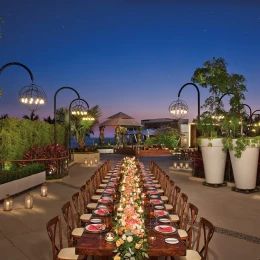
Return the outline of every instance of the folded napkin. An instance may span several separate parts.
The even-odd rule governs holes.
[[[100,202],[105,203],[107,203],[111,201],[110,199],[101,199]]]
[[[94,225],[92,224],[88,226],[88,230],[91,231],[98,231],[101,226],[102,228],[102,224],[96,224]]]
[[[109,211],[105,209],[106,210],[98,209],[96,212],[97,214],[104,215]]]
[[[106,189],[105,192],[108,193],[113,193],[114,190],[110,189]]]
[[[146,186],[153,187],[155,185],[151,183],[147,183],[149,184],[146,184]]]
[[[148,192],[151,194],[157,194],[159,193],[155,190],[152,190]]]
[[[162,201],[160,200],[153,199],[152,202],[154,204],[162,204]]]
[[[111,178],[111,181],[116,181],[118,179],[116,178]]]
[[[162,226],[164,227],[158,226],[158,231],[163,232],[172,232],[173,230],[171,226]]]
[[[164,216],[165,215],[165,211],[160,210],[162,211],[158,210],[156,210],[155,213],[156,214],[160,216]]]

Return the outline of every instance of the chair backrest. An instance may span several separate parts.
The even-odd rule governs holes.
[[[88,204],[86,190],[86,185],[82,185],[80,189],[81,193],[81,196],[83,200],[83,213],[85,214],[86,212],[87,202]]]
[[[82,199],[79,192],[76,192],[76,193],[72,195],[72,202],[74,206],[76,213],[76,219],[77,227],[80,227],[80,215],[83,214],[82,211]]]
[[[202,260],[206,260],[207,258],[208,246],[211,239],[214,233],[215,229],[214,225],[209,221],[206,219],[202,217],[201,216],[198,231],[198,235],[196,241],[196,251],[198,251],[202,258]],[[202,247],[200,249],[200,241],[202,235],[203,237],[203,241],[204,243]]]
[[[169,202],[169,203],[173,205],[173,211],[176,212],[177,203],[180,193],[181,190],[180,187],[176,186],[174,186]]]
[[[184,212],[187,204],[188,198],[188,197],[185,193],[181,193],[179,199],[177,207],[177,211],[176,212],[179,217],[180,221],[179,223],[180,223],[179,225],[181,226],[182,224]]]
[[[64,219],[66,223],[67,231],[67,235],[68,247],[71,247],[73,245],[73,241],[71,233],[75,227],[74,216],[72,205],[73,204],[69,201],[64,204],[61,209],[62,209],[62,214],[63,212]]]
[[[52,245],[52,250],[53,260],[57,260],[58,259],[58,255],[61,249],[63,248],[62,237],[61,221],[60,216],[56,216],[47,222],[46,226],[48,235],[51,241]]]
[[[181,227],[179,228],[183,228],[188,234],[188,238],[186,244],[189,249],[191,248],[192,238],[193,227],[198,214],[198,209],[194,204],[190,203],[188,203],[186,209],[184,220]]]

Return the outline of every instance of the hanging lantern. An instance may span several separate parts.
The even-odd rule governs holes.
[[[94,162],[96,164],[98,164],[98,160],[97,157],[95,157]]]
[[[174,118],[178,118],[176,119],[183,118],[186,114],[187,116],[188,111],[188,107],[186,103],[182,100],[178,99],[178,100],[171,103],[168,110],[169,110],[170,115]]]
[[[89,159],[85,158],[84,163],[86,165],[88,165],[88,160]]]
[[[46,197],[47,195],[48,189],[46,183],[43,183],[41,187],[41,195],[42,197]]]
[[[13,200],[12,199],[9,195],[10,194],[7,194],[5,200],[4,198],[3,210],[6,211],[11,211],[12,209]]]
[[[33,194],[32,193],[28,193],[25,197],[25,209],[29,209],[33,208]]]

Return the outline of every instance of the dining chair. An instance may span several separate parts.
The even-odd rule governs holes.
[[[76,219],[77,227],[81,227],[84,223],[89,222],[90,219],[92,215],[93,214],[83,213],[82,199],[83,200],[79,192],[76,192],[76,193],[72,195],[72,202],[74,206],[76,213]]]
[[[165,206],[166,210],[170,213],[176,213],[176,208],[178,199],[180,195],[180,192],[181,190],[179,186],[174,186],[173,190],[172,190],[171,194],[168,205],[166,202]]]
[[[76,255],[75,252],[75,247],[64,248],[63,246],[62,237],[62,233],[61,220],[60,216],[56,216],[48,221],[46,225],[48,235],[51,241],[52,247],[52,259],[55,260],[76,260],[87,259],[87,256],[81,255]]]
[[[188,197],[185,193],[181,193],[179,199],[177,206],[176,213],[177,214],[171,214],[169,215],[171,222],[175,223],[179,228],[182,225],[183,217],[186,206],[187,205]]]
[[[67,235],[68,247],[75,246],[76,241],[80,238],[84,231],[84,228],[82,227],[76,227],[76,224],[74,218],[74,214],[72,206],[72,203],[69,201],[65,203],[61,208],[65,222],[66,222],[67,231]]]
[[[198,234],[194,244],[194,249],[187,249],[186,252],[186,256],[184,256],[174,257],[175,260],[199,260],[197,259],[206,260],[207,258],[208,248],[210,240],[211,240],[215,230],[215,228],[213,224],[205,218],[201,217],[199,223]],[[204,245],[200,246],[201,238],[202,237],[203,244]]]
[[[198,214],[198,209],[194,204],[190,203],[187,204],[184,220],[180,226],[180,229],[178,229],[178,233],[180,237],[185,243],[188,249],[192,248],[191,247],[192,241],[192,237],[194,224]]]
[[[168,202],[170,197],[173,190],[174,185],[174,181],[170,179],[167,181],[167,185],[165,195],[161,196],[161,200],[165,203],[167,203]]]

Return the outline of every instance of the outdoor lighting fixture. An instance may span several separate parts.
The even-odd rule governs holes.
[[[94,162],[96,164],[98,164],[98,160],[97,157],[95,157]]]
[[[174,168],[177,168],[177,162],[174,162],[173,165]]]
[[[19,93],[19,99],[22,104],[29,110],[34,111],[38,110],[42,107],[41,106],[45,105],[46,101],[47,100],[46,95],[43,89],[35,84],[32,83],[32,84],[26,86],[21,89]]]
[[[188,169],[189,167],[189,163],[186,162],[185,165],[185,169]]]
[[[33,207],[33,197],[32,193],[28,193],[25,197],[25,209],[32,209]]]
[[[180,166],[178,167],[183,168],[183,164],[184,163],[180,162]]]
[[[93,166],[93,159],[91,157],[90,162],[90,166]]]
[[[84,163],[86,165],[88,165],[88,160],[89,159],[85,158]]]
[[[47,195],[48,189],[46,183],[43,183],[41,187],[41,195],[42,197],[46,197]]]
[[[89,121],[94,121],[95,119],[96,118],[92,117],[88,116],[90,117],[83,117],[82,120]]]
[[[186,102],[183,101],[179,99],[177,101],[173,101],[170,105],[168,110],[169,110],[170,115],[175,118],[183,118],[188,112],[188,107],[186,103]]]
[[[81,116],[86,116],[88,113],[89,108],[88,104],[85,100],[78,98],[80,99],[76,99],[71,102],[70,111],[72,115]]]
[[[11,197],[10,198],[9,194],[7,194],[5,200],[4,198],[3,210],[6,211],[11,211],[12,209],[13,201]]]

